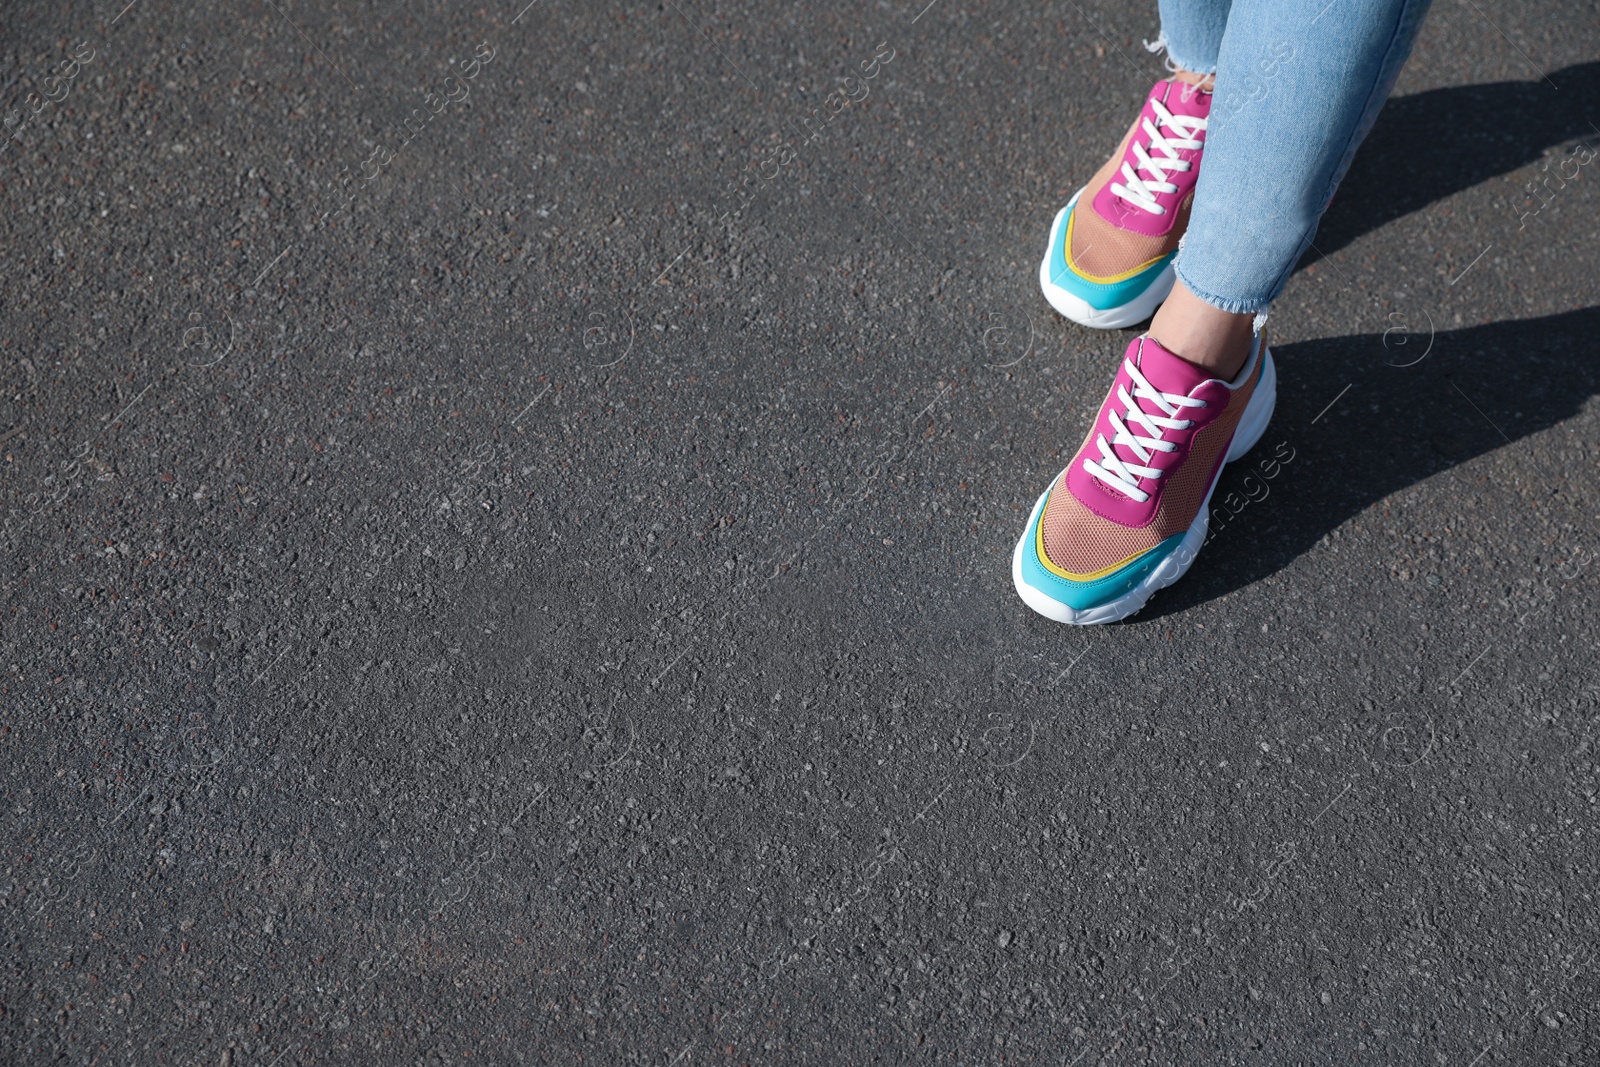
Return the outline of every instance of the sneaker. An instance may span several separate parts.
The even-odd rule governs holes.
[[[1187,569],[1207,535],[1209,501],[1224,464],[1242,457],[1261,437],[1274,409],[1277,377],[1269,349],[1258,332],[1246,364],[1232,383],[1209,377],[1204,369],[1171,354],[1149,337],[1134,338],[1092,429],[1070,464],[1038,500],[1013,555],[1012,572],[1017,593],[1034,611],[1065,624],[1092,624],[1116,621],[1139,611],[1154,592],[1176,581]]]
[[[1055,218],[1046,254],[1040,266],[1040,284],[1051,305],[1064,316],[1086,326],[1116,329],[1150,319],[1174,284],[1173,260],[1188,221],[1213,94],[1169,79],[1154,84],[1139,117],[1113,156]]]

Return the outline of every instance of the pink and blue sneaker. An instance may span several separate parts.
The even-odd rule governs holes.
[[[1174,284],[1173,260],[1188,222],[1213,94],[1176,80],[1163,80],[1151,88],[1139,117],[1113,156],[1056,216],[1040,271],[1040,286],[1052,306],[1065,317],[1087,326],[1118,329],[1150,319]]]
[[[1248,360],[1232,383],[1209,377],[1206,370],[1171,353],[1147,335],[1133,339],[1095,423],[1072,461],[1038,500],[1013,555],[1013,583],[1025,603],[1044,616],[1065,624],[1092,624],[1116,621],[1139,611],[1153,593],[1182,577],[1207,535],[1209,501],[1225,463],[1238,459],[1256,444],[1268,424],[1276,401],[1276,371],[1263,335],[1256,334]]]

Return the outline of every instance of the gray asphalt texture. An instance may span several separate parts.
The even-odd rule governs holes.
[[[1226,511],[1190,574],[1128,623],[1079,631],[1036,618],[1012,593],[1008,553],[1032,502],[1076,446],[1132,331],[1092,333],[1055,317],[1037,291],[1036,265],[1051,216],[1112,149],[1154,77],[1154,4],[740,3],[330,4],[10,4],[1,67],[13,139],[0,162],[3,573],[0,1062],[116,1065],[503,1064],[1593,1064],[1600,1060],[1597,641],[1600,269],[1600,7],[1444,0],[1271,323],[1282,382],[1275,423],[1217,491]]]

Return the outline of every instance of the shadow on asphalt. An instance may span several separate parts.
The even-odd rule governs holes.
[[[1393,98],[1383,108],[1322,220],[1313,248],[1302,258],[1301,268],[1333,253],[1367,233],[1451,195],[1540,160],[1548,149],[1581,139],[1600,146],[1600,129],[1594,125],[1594,101],[1600,94],[1600,61],[1565,67],[1545,79],[1460,86]],[[1538,206],[1537,200],[1520,192],[1505,209],[1515,215]],[[1560,188],[1554,160],[1548,173],[1555,179],[1552,189]]]
[[[1594,357],[1594,339],[1600,335],[1600,306],[1545,317],[1510,321],[1433,334],[1424,330],[1406,337],[1365,334],[1273,346],[1281,377],[1278,407],[1265,436],[1250,454],[1228,467],[1212,498],[1214,536],[1185,578],[1161,593],[1130,623],[1137,624],[1173,614],[1267,578],[1315,547],[1325,535],[1385,497],[1500,448],[1520,449],[1517,481],[1533,503],[1563,497],[1579,484],[1591,482],[1595,471],[1532,456],[1522,440],[1572,419],[1600,389],[1600,360]],[[1282,443],[1294,454],[1269,481],[1255,468]],[[1233,493],[1235,502],[1258,496],[1232,513],[1216,510]]]

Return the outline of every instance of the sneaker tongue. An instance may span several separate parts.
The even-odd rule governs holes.
[[[1132,345],[1137,351],[1129,353],[1129,357],[1154,388],[1166,393],[1189,396],[1196,387],[1212,378],[1206,370],[1181,358],[1165,349],[1152,337],[1136,338]]]
[[[1213,93],[1197,90],[1183,82],[1171,81],[1162,83],[1159,90],[1163,104],[1173,115],[1180,116],[1202,118],[1208,118],[1213,98]]]

